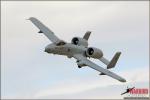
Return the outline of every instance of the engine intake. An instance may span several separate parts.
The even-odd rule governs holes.
[[[103,56],[103,52],[99,49],[91,47],[90,47],[86,50],[86,54],[89,58],[90,57],[98,59],[102,57]]]
[[[87,48],[88,44],[87,40],[84,39],[79,37],[74,37],[71,42],[72,44],[82,46],[80,45],[85,46],[86,46]]]
[[[76,37],[72,39],[72,44],[73,44],[77,45],[79,41],[80,40]]]

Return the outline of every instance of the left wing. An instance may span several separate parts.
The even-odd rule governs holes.
[[[30,17],[29,19],[38,29],[39,27],[40,32],[39,30],[39,33],[44,33],[45,36],[54,43],[57,43],[61,41],[52,31],[41,22],[37,19],[33,17]]]
[[[76,54],[75,56],[74,54],[74,58],[81,62],[81,63],[86,65],[96,70],[109,76],[115,79],[120,81],[121,82],[125,82],[127,81],[123,78],[112,72],[97,65],[89,60],[85,57],[79,54]]]

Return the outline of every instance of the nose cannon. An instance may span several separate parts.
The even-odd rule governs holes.
[[[44,51],[45,52],[49,53],[50,49],[46,47]]]

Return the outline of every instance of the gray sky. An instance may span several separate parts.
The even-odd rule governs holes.
[[[46,1],[42,2],[38,1],[24,2],[25,1],[19,2],[16,1],[10,2],[2,1],[1,8],[1,43],[2,49],[1,53],[2,55],[1,59],[2,77],[2,98],[74,98],[96,98],[100,99],[107,98],[124,98],[119,94],[128,86],[132,86],[144,88],[148,88],[149,84],[149,46],[149,5],[148,1],[128,1],[90,1],[49,1],[51,2]],[[69,43],[74,36],[80,36],[82,37],[87,30],[93,31],[89,41],[89,46],[94,46],[103,50],[104,56],[110,60],[117,51],[121,51],[122,54],[115,68],[110,70],[126,78],[128,83],[121,83],[107,76],[98,76],[99,73],[94,70],[87,67],[86,68],[78,69],[74,59],[68,59],[67,57],[50,55],[44,52],[45,46],[51,43],[44,35],[36,33],[39,31],[32,23],[27,20],[30,17],[35,17],[42,21],[47,26],[60,38],[61,38]],[[101,66],[105,67],[100,61],[91,59],[93,61]]]

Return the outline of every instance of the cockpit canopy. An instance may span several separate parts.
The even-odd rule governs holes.
[[[61,42],[60,40],[57,44],[56,42],[56,46],[61,46],[66,44],[66,42],[65,42],[61,40]]]

